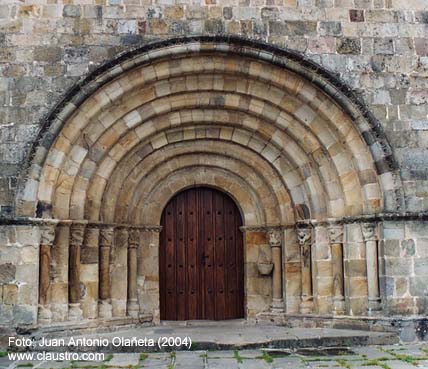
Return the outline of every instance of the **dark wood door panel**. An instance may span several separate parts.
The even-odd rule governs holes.
[[[244,317],[243,239],[239,228],[242,224],[240,213],[233,200],[222,192],[209,188],[192,188],[176,195],[164,209],[161,220],[163,228],[160,239],[160,294],[161,320],[193,320],[197,319],[216,320],[232,319]]]

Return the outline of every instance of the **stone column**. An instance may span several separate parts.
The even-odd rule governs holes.
[[[138,303],[137,288],[137,250],[139,245],[140,239],[140,231],[137,229],[130,229],[129,233],[128,250],[128,293],[127,312],[129,316],[134,318],[138,317],[139,307]]]
[[[86,227],[85,232],[84,241],[81,250],[81,260],[80,281],[84,288],[81,300],[81,306],[84,318],[94,319],[98,317],[98,277],[99,245],[99,226],[91,224]]]
[[[343,235],[344,233],[342,224],[333,224],[329,225],[328,229],[331,251],[332,264],[333,284],[333,315],[343,315],[345,311],[344,288],[343,259]]]
[[[284,303],[282,293],[282,268],[281,247],[282,243],[281,238],[281,234],[280,230],[273,229],[268,232],[269,240],[269,244],[272,250],[272,261],[274,265],[273,269],[272,288],[272,311],[277,312],[284,312]]]
[[[300,313],[305,314],[311,313],[313,309],[312,283],[311,268],[311,252],[312,232],[311,228],[298,228],[297,230],[300,247],[301,267],[301,287],[302,291],[301,296]]]
[[[56,224],[46,224],[41,227],[40,253],[39,266],[39,296],[38,319],[38,323],[43,324],[50,323],[52,320],[52,315],[49,298],[50,276],[51,250],[55,237],[55,228]]]
[[[377,311],[381,310],[381,302],[379,288],[378,258],[378,245],[376,233],[376,223],[362,223],[362,231],[366,247],[366,260],[367,272],[368,294],[368,314],[373,315]]]
[[[99,271],[99,303],[98,310],[99,318],[112,318],[112,310],[110,290],[110,275],[109,271],[110,267],[110,252],[113,245],[114,235],[114,227],[102,227],[100,230],[100,236]]]
[[[82,319],[82,312],[80,304],[80,258],[81,248],[83,241],[86,223],[82,222],[73,222],[70,227],[70,236],[69,259],[69,320],[77,320]]]

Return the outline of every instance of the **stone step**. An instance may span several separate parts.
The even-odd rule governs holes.
[[[60,346],[35,346],[35,351],[48,351],[63,352],[67,351],[84,352],[122,353],[197,350],[235,350],[263,348],[291,349],[329,347],[339,347],[394,344],[399,342],[398,334],[392,333],[324,328],[291,328],[268,325],[257,325],[253,326],[231,325],[227,327],[222,325],[197,327],[192,326],[182,327],[161,325],[163,326],[134,328],[107,333],[62,337],[63,341]],[[86,346],[71,347],[67,345],[74,342],[78,339],[86,340]],[[164,339],[173,344],[160,347],[158,343]],[[58,335],[55,339],[62,339]],[[184,344],[178,345],[181,340]],[[188,342],[184,341],[187,336]]]

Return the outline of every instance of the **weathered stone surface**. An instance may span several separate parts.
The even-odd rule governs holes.
[[[3,283],[11,282],[15,280],[16,266],[10,263],[6,263],[8,264],[1,264],[0,273],[0,280]]]
[[[139,159],[128,159],[131,168],[148,155],[156,155],[163,147],[189,140],[231,140],[242,149],[232,159],[251,164],[253,157],[247,155],[244,146],[260,153],[267,165],[257,164],[252,171],[242,164],[226,168],[252,184],[248,187],[233,181],[228,186],[229,192],[240,194],[243,210],[260,197],[266,207],[246,212],[246,223],[256,224],[263,212],[275,224],[279,222],[276,210],[281,208],[284,224],[292,223],[294,212],[303,219],[366,214],[394,209],[398,192],[392,187],[400,181],[389,172],[389,161],[381,156],[382,149],[395,153],[406,201],[398,211],[422,212],[428,209],[428,187],[426,122],[428,101],[426,76],[428,72],[426,24],[428,20],[425,0],[363,0],[290,0],[242,1],[238,4],[210,0],[203,3],[160,1],[156,5],[132,0],[108,0],[88,4],[84,1],[45,4],[44,0],[29,4],[2,4],[0,8],[0,59],[2,71],[0,81],[0,216],[13,216],[16,211],[17,181],[27,153],[48,113],[78,79],[119,55],[155,39],[202,34],[243,36],[296,50],[322,67],[339,74],[341,81],[366,103],[368,110],[376,116],[393,148],[387,148],[367,131],[366,123],[347,116],[317,89],[269,68],[269,63],[257,64],[246,58],[182,58],[166,57],[166,61],[132,73],[85,104],[79,97],[74,103],[86,105],[59,139],[47,134],[35,156],[41,159],[51,143],[55,142],[57,155],[46,162],[52,167],[44,173],[46,181],[39,192],[37,179],[40,167],[31,169],[26,187],[22,189],[23,212],[32,216],[85,217],[90,213],[91,219],[113,218],[115,196],[98,198],[109,178],[127,178],[125,182],[136,183],[139,171],[114,173],[113,169],[128,149],[154,133],[157,127],[174,127],[180,130],[149,138],[145,148],[137,147]],[[391,311],[418,313],[423,307],[425,291],[420,279],[427,272],[427,222],[385,222],[380,235],[380,266],[387,290],[399,299],[390,304]],[[37,304],[29,289],[37,290],[39,233],[35,226],[18,231],[0,229],[0,283],[5,301],[28,305]],[[358,224],[348,224],[344,249],[349,311],[362,312],[358,305],[365,297],[365,247]],[[139,299],[148,301],[147,310],[156,311],[158,286],[156,241],[150,240],[148,250],[139,251]],[[52,250],[52,290],[60,305],[67,302],[68,266],[68,240],[65,236]],[[300,254],[296,239],[289,238],[284,249],[286,296],[294,307],[300,295]],[[318,239],[313,252],[315,277],[322,277],[313,288],[323,295],[327,295],[330,262],[327,244]],[[82,294],[92,297],[87,315],[93,317],[97,286],[93,267],[83,274]],[[176,151],[183,161],[168,161],[169,169],[181,173],[180,165],[204,166],[205,156],[197,163],[184,158],[188,153]],[[113,246],[114,275],[120,281],[126,273],[126,255],[115,255]],[[97,247],[83,247],[81,261],[84,265],[98,265]],[[184,177],[161,186],[165,199],[186,184]],[[204,181],[225,189],[228,176],[215,176],[206,167]],[[265,297],[248,296],[252,315],[270,304]],[[140,120],[160,114],[167,118],[166,106],[175,112],[169,119],[146,122],[128,135],[127,129],[141,124]],[[248,263],[254,263],[256,245],[267,242],[256,235],[248,241]],[[4,315],[13,321],[14,310],[19,321],[28,322],[30,313],[4,308]],[[248,264],[254,290],[269,289],[268,283],[257,281],[253,264]],[[155,213],[157,199],[151,198],[147,213],[142,204],[130,216]],[[133,199],[124,195],[117,201],[118,214],[124,215]],[[162,183],[168,171],[159,160],[159,173],[147,182]],[[273,175],[257,176],[251,172],[266,172],[271,165],[282,174],[275,183]],[[289,81],[287,94],[299,99],[284,98],[284,91],[277,88],[284,81]],[[123,315],[125,294],[116,292],[112,295],[121,301],[118,308]],[[233,155],[229,146],[215,146],[224,156]],[[327,128],[323,119],[331,115],[338,126]],[[222,157],[210,162],[211,167],[222,166],[227,161]],[[120,118],[138,107],[137,119]],[[286,157],[297,161],[290,166],[281,155],[283,149],[288,151]],[[148,92],[145,85],[155,80],[160,83]],[[181,47],[197,51],[199,42]],[[114,180],[107,185],[114,189],[123,185]],[[127,91],[136,91],[135,95],[118,98]],[[82,205],[81,199],[87,194],[89,207]],[[302,121],[302,127],[290,119],[291,115]],[[351,125],[361,125],[360,131],[350,131]],[[52,204],[45,205],[53,188]],[[44,199],[37,204],[34,198],[39,194]],[[242,78],[249,70],[252,74],[251,79]],[[202,127],[188,129],[198,121]],[[172,83],[161,85],[165,76]],[[285,114],[271,104],[285,108]],[[74,138],[72,153],[67,151]],[[95,124],[85,128],[86,120]],[[249,119],[250,114],[264,119]],[[206,129],[203,124],[219,126]],[[216,112],[207,112],[211,104]],[[112,147],[119,137],[122,143]],[[272,75],[275,83],[266,82]],[[236,46],[234,54],[243,51]],[[362,193],[370,199],[362,201]],[[225,45],[218,45],[221,54]],[[279,122],[276,127],[267,121]],[[101,211],[104,202],[110,205]]]

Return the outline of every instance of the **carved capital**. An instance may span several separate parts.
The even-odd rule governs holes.
[[[342,224],[332,224],[328,226],[328,231],[329,239],[331,244],[339,244],[343,243],[344,228]]]
[[[118,228],[116,231],[116,242],[115,246],[119,248],[127,248],[128,246],[128,229],[126,228]]]
[[[297,232],[298,240],[301,247],[306,246],[311,244],[312,232],[311,228],[297,228]]]
[[[281,239],[281,231],[277,229],[271,229],[268,231],[269,245],[272,247],[280,247],[282,242]]]
[[[55,231],[56,225],[54,224],[46,224],[41,227],[41,238],[40,243],[41,245],[52,246],[55,238]]]
[[[140,241],[140,231],[137,229],[130,229],[129,232],[129,242],[128,247],[131,248],[138,248]]]
[[[81,246],[83,242],[84,234],[85,229],[86,225],[85,223],[72,223],[70,227],[70,245],[73,246]]]
[[[112,247],[114,239],[114,228],[112,227],[102,227],[100,230],[100,247]]]
[[[86,227],[85,232],[85,238],[84,236],[85,242],[85,246],[88,247],[98,247],[99,232],[99,228],[98,227],[93,225],[90,225]]]
[[[377,239],[376,232],[376,224],[374,223],[363,223],[362,226],[362,231],[364,239],[364,241],[374,241]]]

